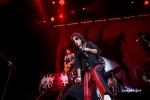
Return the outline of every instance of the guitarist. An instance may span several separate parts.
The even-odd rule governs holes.
[[[73,76],[72,72],[73,74],[74,64],[74,54],[70,49],[66,48],[66,54],[64,58],[64,71],[67,75],[69,79],[70,82],[71,80]]]

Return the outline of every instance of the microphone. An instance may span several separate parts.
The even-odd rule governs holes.
[[[79,46],[79,48],[85,56],[87,58],[89,58],[89,56],[85,51],[85,49],[81,46]]]

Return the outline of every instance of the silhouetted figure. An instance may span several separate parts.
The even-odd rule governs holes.
[[[123,32],[121,32],[118,37],[116,37],[112,43],[113,47],[115,48],[116,52],[118,55],[116,55],[116,60],[118,64],[119,62],[120,67],[125,71],[126,77],[129,81],[130,78],[129,71],[127,66],[126,65],[123,60],[123,55],[122,51],[123,47],[122,49],[122,43],[124,43],[125,33]]]
[[[129,81],[130,77],[128,67],[126,65],[123,60],[122,45],[124,42],[125,34],[126,33],[122,32],[114,39],[112,40],[114,41],[109,41],[107,42],[103,40],[103,32],[104,30],[107,26],[107,24],[104,24],[101,28],[98,34],[98,40],[96,44],[98,44],[98,48],[99,46],[103,52],[102,55],[102,56],[117,62],[124,71],[126,75],[126,77]]]
[[[145,51],[145,56],[146,58],[150,58],[150,33],[138,32],[137,34],[138,38],[136,40],[136,42],[142,43],[141,44]]]

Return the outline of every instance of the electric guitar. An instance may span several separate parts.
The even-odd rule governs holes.
[[[74,60],[73,60],[69,62],[64,66],[64,72],[68,72],[70,67],[71,67],[72,64],[74,64]]]

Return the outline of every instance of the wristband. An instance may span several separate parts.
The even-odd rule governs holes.
[[[80,81],[81,81],[81,76],[78,76],[76,79]]]

